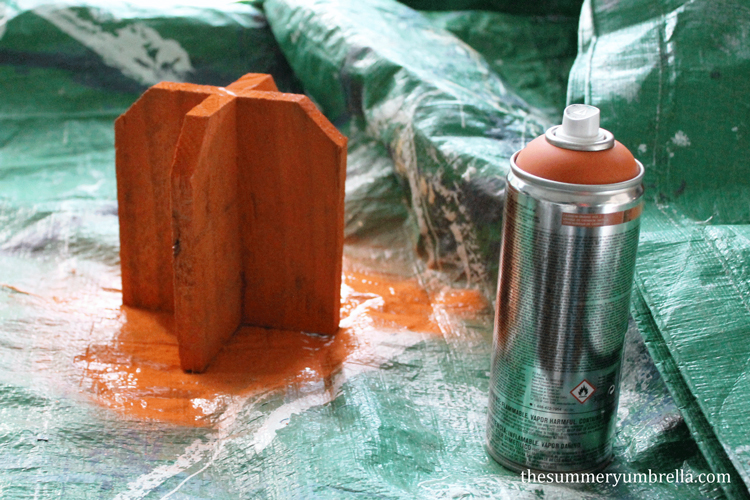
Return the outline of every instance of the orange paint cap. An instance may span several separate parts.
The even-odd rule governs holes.
[[[572,104],[564,110],[562,125],[551,127],[545,134],[531,141],[517,156],[516,165],[525,172],[544,179],[571,184],[588,185],[614,184],[627,181],[639,175],[640,169],[635,159],[625,146],[615,140],[612,133],[600,127],[600,110],[593,106],[582,104]]]

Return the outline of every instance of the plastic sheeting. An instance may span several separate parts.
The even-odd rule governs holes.
[[[329,117],[341,121],[354,117],[359,128],[389,149],[410,196],[410,204],[419,225],[421,251],[429,266],[442,269],[475,285],[487,284],[496,274],[504,177],[498,165],[506,166],[511,155],[527,141],[543,132],[547,121],[543,114],[533,109],[508,89],[480,55],[446,31],[437,28],[419,13],[393,2],[309,2],[291,3],[268,1],[263,4],[272,30],[296,74],[304,81],[304,86]]]
[[[577,485],[528,484],[490,460],[483,449],[493,311],[475,288],[491,288],[503,176],[510,152],[543,128],[547,119],[514,93],[528,86],[505,83],[476,51],[418,13],[393,2],[267,2],[268,21],[296,73],[291,74],[261,13],[247,5],[173,9],[105,4],[44,7],[15,3],[0,7],[0,385],[0,495],[4,498],[402,498],[602,498],[607,497],[722,498],[717,484],[632,483]],[[250,71],[273,73],[281,89],[296,90],[301,83],[350,136],[342,331],[333,339],[290,332],[241,331],[204,376],[181,373],[168,317],[121,308],[112,122],[148,85],[163,78],[223,85]],[[633,325],[628,333],[614,462],[608,472],[682,471],[696,475],[710,470],[673,401]],[[420,236],[423,258],[413,251]]]
[[[447,30],[479,52],[495,74],[499,76],[506,87],[515,93],[530,105],[544,113],[553,122],[558,122],[566,102],[568,76],[577,52],[577,30],[579,13],[577,8],[575,15],[521,15],[502,12],[468,11],[464,10],[452,12],[427,12],[423,13],[435,26]]]
[[[750,252],[750,185],[748,181],[750,141],[750,105],[747,100],[750,59],[747,42],[750,9],[744,2],[632,2],[626,5],[587,0],[581,16],[581,49],[571,74],[569,99],[602,107],[603,127],[611,129],[646,167],[647,202],[636,274],[636,317],[653,356],[662,371],[688,425],[713,470],[742,478],[725,487],[729,496],[747,498],[750,481],[750,379],[750,323],[748,267]]]

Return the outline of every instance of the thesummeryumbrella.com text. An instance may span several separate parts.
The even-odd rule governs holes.
[[[613,473],[607,472],[591,473],[541,472],[537,473],[530,470],[522,471],[521,476],[522,482],[529,483],[560,483],[609,484],[616,486],[621,483],[644,483],[648,484],[659,483],[731,483],[730,473],[705,473],[695,474],[679,469],[669,473],[656,473],[649,468],[648,472],[632,473]]]

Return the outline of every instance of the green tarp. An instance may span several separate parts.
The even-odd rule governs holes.
[[[529,10],[510,2],[444,2],[425,14],[393,1],[271,0],[262,3],[169,7],[102,2],[59,6],[34,2],[9,2],[0,9],[0,498],[608,498],[744,498],[748,479],[747,352],[746,197],[747,104],[742,101],[748,73],[746,44],[747,8],[739,3],[584,4],[578,32],[580,6],[574,2],[549,2]],[[382,273],[410,282],[422,294],[438,333],[426,333],[418,326],[370,324],[368,310],[395,313],[385,294],[347,292],[358,308],[359,347],[325,381],[313,377],[241,396],[217,392],[211,401],[196,398],[211,426],[196,428],[133,416],[102,406],[86,372],[116,377],[116,367],[140,362],[125,356],[107,365],[82,364],[93,352],[117,345],[121,323],[113,121],[150,85],[164,79],[225,86],[246,72],[271,72],[282,91],[306,92],[350,138],[347,186],[346,272]],[[483,450],[492,323],[491,306],[470,317],[445,306],[446,289],[478,288],[491,299],[495,285],[504,179],[510,155],[558,119],[567,99],[601,106],[605,125],[646,165],[648,195],[634,297],[634,322],[629,330],[613,464],[607,472],[731,473],[731,484],[648,484],[530,485],[493,462]]]
[[[747,44],[750,7],[743,2],[636,2],[611,8],[599,2],[584,2],[580,30],[580,51],[572,71],[568,99],[600,106],[605,112],[604,124],[645,164],[649,202],[645,216],[636,279],[636,319],[699,446],[715,471],[733,471],[746,485],[736,482],[726,491],[733,496],[746,497],[750,476],[750,379],[750,310],[748,306],[748,258],[750,250],[750,178],[749,91],[750,55]]]

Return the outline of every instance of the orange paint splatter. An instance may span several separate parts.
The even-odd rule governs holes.
[[[348,360],[361,364],[377,357],[370,337],[376,329],[406,330],[434,335],[443,333],[434,318],[434,306],[461,316],[475,314],[486,309],[487,304],[478,291],[443,289],[432,302],[428,294],[415,279],[405,279],[376,273],[346,272],[342,289],[342,328],[332,337],[295,332],[246,327],[239,330],[202,375],[188,374],[181,370],[171,315],[121,307],[117,336],[110,342],[89,346],[86,352],[74,360],[82,372],[82,386],[101,404],[136,419],[148,419],[190,426],[212,426],[232,399],[288,387],[323,381],[328,388],[331,379]]]
[[[472,289],[461,289],[443,288],[433,301],[435,305],[443,308],[450,313],[460,317],[469,317],[474,315],[478,312],[486,309],[489,305],[485,298],[478,290]]]
[[[93,346],[75,361],[84,368],[84,379],[98,402],[137,418],[153,419],[185,425],[209,426],[231,397],[274,389],[315,379],[328,377],[339,367],[351,348],[351,338],[345,330],[333,338],[293,332],[255,328],[241,328],[202,375],[184,373],[180,366],[176,336],[173,332],[171,315],[123,307],[121,330],[113,343]]]

